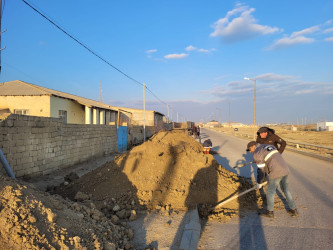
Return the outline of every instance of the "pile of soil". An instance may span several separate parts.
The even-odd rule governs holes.
[[[149,210],[158,211],[167,215],[198,206],[201,215],[210,219],[225,221],[237,214],[258,208],[263,204],[258,191],[254,191],[225,205],[212,213],[208,210],[218,202],[251,187],[249,180],[238,176],[228,171],[218,164],[211,155],[203,154],[203,147],[192,138],[180,132],[160,132],[143,144],[136,147],[112,161],[79,178],[74,172],[65,177],[65,182],[51,193],[43,192],[21,180],[16,181],[0,174],[0,249],[134,249],[133,237],[134,233],[127,222],[136,219],[138,210]]]
[[[91,198],[99,209],[109,218],[127,219],[138,210],[145,209],[172,213],[192,209],[198,205],[201,215],[214,219],[224,221],[235,215],[240,211],[258,209],[262,204],[261,196],[255,190],[225,205],[220,209],[212,213],[208,210],[218,202],[252,187],[251,181],[228,171],[216,162],[212,155],[204,154],[202,145],[191,137],[180,131],[161,131],[144,143],[135,147],[114,160],[70,183],[57,189],[56,193],[73,200],[79,191]]]
[[[21,181],[16,181],[0,174],[0,249],[107,249],[133,249],[133,230],[125,227],[126,223],[115,225],[96,209],[92,202],[89,207],[79,203],[65,200],[60,196],[38,191],[31,184],[27,184]]]

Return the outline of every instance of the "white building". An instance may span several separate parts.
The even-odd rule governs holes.
[[[333,122],[318,122],[317,125],[317,131],[333,131]]]

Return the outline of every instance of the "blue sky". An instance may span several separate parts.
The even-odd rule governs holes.
[[[144,83],[159,99],[150,93],[146,93],[146,108],[167,114],[167,104],[169,104],[173,120],[178,120],[207,121],[212,119],[228,121],[230,102],[232,122],[253,123],[254,82],[243,77],[256,78],[256,123],[305,123],[325,120],[333,122],[333,0],[305,1],[211,1],[193,0],[189,1],[169,0],[115,1],[57,0],[26,0],[65,30],[116,67],[140,83]],[[7,46],[1,53],[2,69],[0,81],[20,80],[95,100],[99,100],[99,86],[101,81],[103,102],[117,106],[142,108],[143,90],[142,86],[126,77],[86,50],[34,11],[21,0],[5,0],[2,20],[2,30],[7,29],[1,36],[2,47]]]

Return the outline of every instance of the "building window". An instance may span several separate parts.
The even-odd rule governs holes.
[[[29,115],[29,110],[25,109],[15,109],[14,112],[15,114],[24,115]]]
[[[59,110],[59,118],[63,118],[65,123],[67,123],[67,111],[65,110]]]

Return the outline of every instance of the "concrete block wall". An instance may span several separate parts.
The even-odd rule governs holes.
[[[143,141],[143,134],[144,134],[142,126],[133,126],[128,128],[129,133],[128,134],[128,144],[129,146],[134,144],[142,143]],[[155,127],[151,126],[147,126],[145,127],[146,133],[146,137],[150,137],[154,134],[158,132]]]
[[[36,117],[12,114],[4,120],[0,122],[0,148],[3,152],[10,166],[17,177],[26,176],[35,176],[47,174],[55,170],[65,168],[92,158],[110,154],[117,151],[117,133],[116,126],[104,125],[65,124],[64,124],[61,118]],[[0,166],[2,173],[4,167]]]
[[[128,145],[130,146],[134,144],[142,143],[143,141],[143,127],[141,126],[134,126],[128,128],[128,138],[127,136]],[[158,127],[152,126],[147,126],[145,127],[146,133],[146,138],[148,138],[157,133],[161,130],[170,130],[172,129],[172,125],[171,122],[168,126],[168,124],[164,124],[163,126],[156,126]]]

